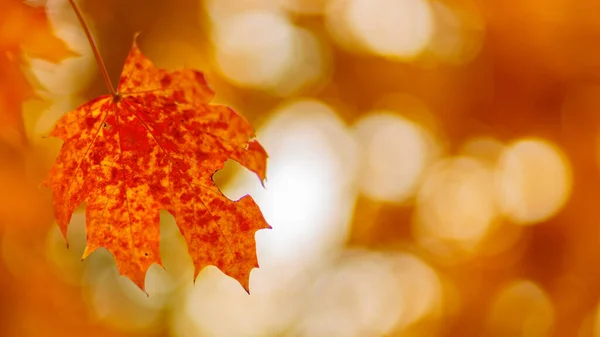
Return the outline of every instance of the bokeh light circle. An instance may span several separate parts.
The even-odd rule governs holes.
[[[403,330],[432,313],[443,303],[442,285],[437,273],[417,256],[402,252],[386,254],[359,250],[346,251],[342,256],[315,284],[309,300],[310,307],[300,325],[298,335],[303,336],[356,336],[373,335],[380,336]]]
[[[565,204],[570,194],[572,182],[572,176],[570,165],[565,156],[556,146],[544,140],[538,139],[524,139],[516,142],[505,149],[500,158],[497,169],[496,185],[499,203],[504,213],[513,221],[520,224],[530,224],[542,221],[551,217]]]
[[[359,47],[363,48],[374,54],[394,59],[409,59],[417,55],[426,48],[433,35],[434,25],[431,9],[427,1],[419,0],[345,0],[335,2],[328,7],[327,16],[328,24],[332,33],[340,40],[347,40],[343,44],[354,48]],[[357,43],[361,46],[351,46]]]
[[[391,111],[373,111],[358,121],[354,127],[357,138],[362,147],[363,158],[362,162],[363,168],[360,179],[360,185],[362,193],[374,200],[390,202],[403,202],[412,195],[426,166],[430,164],[436,152],[433,137],[424,129],[417,124]]]
[[[279,12],[263,10],[251,10],[228,16],[220,21],[216,21],[211,34],[215,49],[215,58],[219,70],[228,81],[240,86],[262,89],[281,96],[287,96],[327,78],[328,60],[326,49],[313,33],[308,30],[294,26],[286,16]]]
[[[469,10],[464,7],[454,6],[438,1],[432,1],[431,7],[435,23],[434,34],[429,43],[428,50],[440,60],[447,63],[459,65],[468,63],[476,57],[482,48],[485,30],[483,20],[476,10]]]
[[[532,337],[541,337],[550,336],[554,322],[555,313],[553,304],[551,300],[544,290],[538,285],[528,280],[517,280],[503,288],[497,295],[492,304],[487,322],[485,335],[492,337],[514,336],[516,335]]]
[[[295,36],[293,27],[285,17],[276,13],[264,11],[249,11],[230,17],[214,28],[213,39],[216,49],[216,61],[224,76],[236,83],[243,85],[263,87],[267,87],[276,83],[289,65],[289,61],[293,58]]]
[[[493,185],[494,179],[492,167],[479,160],[468,157],[456,157],[440,161],[429,170],[418,193],[415,226],[417,238],[424,246],[435,251],[451,248],[466,252],[472,252],[485,236],[497,215],[497,208],[495,202]]]

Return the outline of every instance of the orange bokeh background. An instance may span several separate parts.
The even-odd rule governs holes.
[[[21,69],[37,91],[37,98],[20,102],[27,146],[0,136],[0,336],[469,336],[600,336],[600,244],[598,194],[600,183],[600,42],[599,2],[588,0],[525,1],[437,0],[179,0],[79,1],[115,84],[135,32],[140,32],[139,47],[159,68],[200,68],[217,93],[216,101],[231,106],[256,126],[258,138],[270,155],[266,189],[252,175],[231,162],[214,178],[226,195],[236,199],[248,192],[255,198],[273,229],[256,233],[260,269],[252,271],[250,296],[234,281],[210,266],[193,283],[193,269],[181,236],[168,212],[161,215],[161,249],[165,270],[153,265],[147,276],[148,296],[117,272],[110,253],[102,249],[81,262],[85,239],[83,206],[74,216],[68,233],[69,249],[53,221],[49,191],[38,187],[61,144],[45,136],[58,117],[106,90],[86,39],[66,0],[47,0],[47,13],[55,33],[76,55],[55,63],[24,52]]]

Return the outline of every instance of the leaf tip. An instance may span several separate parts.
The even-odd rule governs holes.
[[[248,295],[250,295],[249,278],[249,277],[247,278],[242,279],[244,280],[238,280],[238,281],[241,285],[244,290],[245,290]]]
[[[62,222],[58,222],[58,226],[61,233],[63,237],[64,238],[67,245],[67,248],[69,248],[69,242],[67,236],[67,227],[68,223],[67,221],[67,225],[62,225]]]
[[[141,290],[148,296],[150,296],[149,295],[145,287],[145,274],[139,275],[125,275],[123,274],[121,275],[129,279]]]
[[[250,292],[250,276],[252,269],[255,269],[252,267],[248,268],[244,268],[238,271],[240,272],[235,275],[229,275],[232,277],[236,280],[238,281],[238,282],[246,292],[249,296]]]
[[[134,33],[133,40],[133,45],[137,47],[137,42],[138,38],[141,34],[141,31],[137,31]]]
[[[88,244],[85,248],[82,257],[82,261],[88,257],[91,253],[97,249],[97,247],[92,247],[92,246]]]

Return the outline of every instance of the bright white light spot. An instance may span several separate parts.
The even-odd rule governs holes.
[[[317,281],[309,299],[310,303],[306,310],[305,317],[299,328],[298,336],[345,336],[386,335],[393,329],[397,331],[408,326],[429,314],[441,303],[442,297],[441,283],[434,270],[415,256],[403,253],[395,254],[381,254],[365,251],[352,251],[345,254],[331,266],[332,268]]]
[[[518,141],[504,151],[500,159],[497,170],[497,191],[500,204],[506,215],[514,221],[521,224],[529,224],[547,219],[556,213],[564,205],[570,194],[572,179],[569,163],[559,149],[544,140],[529,139]]]
[[[334,247],[339,247],[347,234],[348,222],[357,192],[352,185],[356,178],[358,162],[356,142],[343,122],[330,107],[318,101],[306,100],[283,105],[275,112],[271,120],[258,133],[259,139],[269,153],[267,180],[267,188],[263,189],[253,176],[250,181],[241,175],[224,189],[228,196],[236,198],[248,193],[256,200],[273,230],[257,232],[258,247],[261,264],[266,263],[288,264],[292,262],[297,265],[320,258]]]
[[[537,337],[550,336],[552,327],[554,322],[554,309],[551,301],[547,294],[537,285],[529,281],[517,281],[503,289],[497,296],[493,303],[487,324],[487,331],[486,336],[518,336]]]
[[[466,251],[472,251],[485,235],[497,214],[494,196],[493,183],[493,172],[491,167],[478,160],[466,157],[458,157],[443,161],[435,165],[428,173],[418,194],[416,230],[419,241],[435,251],[436,247],[432,245],[436,240],[452,244],[457,248]]]
[[[347,0],[346,20],[351,32],[373,53],[393,58],[409,58],[417,55],[426,47],[433,34],[433,19],[429,4],[423,0]]]
[[[361,191],[370,198],[381,201],[398,202],[404,201],[412,195],[423,171],[433,158],[435,145],[431,136],[417,124],[400,116],[387,111],[375,111],[358,121],[355,127],[357,138],[363,149],[363,169],[360,182]]]
[[[254,11],[242,13],[232,17],[215,27],[213,38],[215,45],[217,62],[224,75],[232,81],[241,85],[268,87],[276,84],[289,65],[294,56],[295,34],[294,28],[286,18],[275,13]]]
[[[275,12],[263,11],[247,11],[224,19],[214,26],[212,37],[215,45],[216,59],[220,70],[226,78],[237,85],[260,88],[282,96],[289,95],[322,79],[323,73],[326,68],[326,59],[322,45],[311,32],[292,25],[286,17]]]

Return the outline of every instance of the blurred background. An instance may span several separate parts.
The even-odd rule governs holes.
[[[23,124],[0,132],[0,336],[324,336],[328,337],[397,336],[600,336],[600,197],[600,19],[600,2],[593,0],[495,1],[473,0],[129,0],[79,1],[115,84],[135,33],[140,32],[139,47],[157,66],[171,70],[184,67],[202,70],[217,93],[215,103],[227,104],[251,121],[270,156],[265,189],[252,174],[230,162],[214,179],[232,200],[250,193],[274,229],[256,232],[260,268],[252,271],[250,296],[232,279],[210,266],[193,282],[193,266],[172,216],[161,213],[161,252],[166,269],[151,266],[146,281],[149,297],[117,272],[112,256],[103,248],[81,262],[85,236],[83,205],[74,216],[68,232],[69,250],[53,219],[50,192],[39,186],[60,148],[60,140],[45,137],[54,122],[62,115],[106,90],[86,38],[66,0],[47,0],[48,33],[65,42],[65,52],[58,53],[59,41],[39,54],[13,38],[19,30],[25,40],[38,31],[7,10],[22,5],[19,0],[0,0],[0,11],[7,15],[0,22],[0,117],[23,115]],[[29,82],[34,94],[18,96],[13,91]],[[37,47],[51,38],[38,38]]]

